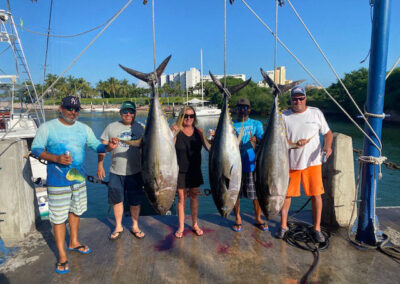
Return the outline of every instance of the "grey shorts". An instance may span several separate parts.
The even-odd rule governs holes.
[[[239,198],[244,198],[242,197],[252,200],[256,200],[257,198],[255,187],[254,178],[254,172],[242,172],[241,188],[239,194]]]
[[[110,176],[108,186],[108,202],[112,205],[127,201],[127,205],[131,206],[135,206],[140,205],[140,202],[144,193],[143,190],[143,182],[142,178],[141,173],[126,176],[118,175],[111,173],[110,172]]]

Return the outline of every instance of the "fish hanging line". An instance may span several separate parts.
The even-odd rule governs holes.
[[[315,44],[333,72],[345,90],[352,102],[354,104],[364,120],[377,140],[377,143],[360,127],[350,115],[330,93],[326,89],[314,75],[308,69],[295,55],[280,39],[278,36],[276,36],[277,40],[285,49],[316,83],[321,87],[328,96],[339,108],[349,119],[378,150],[381,157],[382,151],[382,145],[381,141],[376,133],[368,121],[366,117],[356,103],[341,79],[326,56],[321,49],[309,30],[289,0],[287,0],[289,4],[292,8],[298,18],[305,28],[311,38]],[[247,3],[245,0],[240,0],[256,18],[263,24],[272,35],[275,36],[275,34],[272,30],[258,15]]]
[[[62,78],[65,74],[80,58],[88,49],[103,33],[117,18],[130,4],[133,0],[128,0],[126,4],[118,11],[106,25],[93,39],[81,52],[71,63],[57,78],[38,98],[38,101],[53,88],[60,78]],[[22,117],[22,115],[15,124],[10,128],[7,131],[0,139],[0,141],[4,139],[8,133],[13,130],[16,125],[21,121]],[[32,105],[28,106],[27,110],[24,114],[28,115],[32,109]]]

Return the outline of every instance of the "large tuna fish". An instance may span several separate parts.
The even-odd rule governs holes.
[[[240,138],[237,137],[233,127],[228,107],[228,100],[234,92],[238,91],[249,83],[250,79],[236,86],[226,88],[209,72],[213,81],[223,95],[223,105],[214,138],[209,155],[209,176],[212,195],[217,208],[220,213],[223,217],[227,217],[232,210],[237,200],[241,184],[242,169],[240,152],[239,147]]]
[[[130,74],[139,79],[148,83],[152,89],[152,96],[144,134],[141,142],[142,152],[142,174],[146,195],[157,213],[164,214],[169,210],[174,200],[177,186],[178,170],[177,159],[174,142],[174,137],[170,129],[161,107],[159,100],[159,96],[157,88],[157,82],[171,57],[169,55],[154,72],[146,74],[130,69],[120,65],[120,67]]]
[[[303,81],[298,81],[284,85],[276,85],[272,79],[261,69],[261,73],[265,80],[273,91],[274,97],[274,101],[266,129],[256,155],[255,181],[257,197],[261,208],[267,219],[271,215],[275,215],[279,213],[283,205],[289,182],[289,143],[287,139],[286,132],[281,114],[279,108],[279,95],[284,93]]]

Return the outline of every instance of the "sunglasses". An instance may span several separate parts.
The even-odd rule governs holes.
[[[249,106],[245,105],[239,105],[235,108],[237,108],[237,110],[241,110],[245,111],[249,110]]]
[[[134,114],[135,112],[135,110],[131,109],[124,109],[120,111],[122,112],[120,113],[125,114],[129,114],[127,113],[131,114]]]
[[[75,110],[75,112],[79,113],[80,109],[81,108],[68,107],[64,107],[62,108],[70,112],[74,110]]]
[[[291,99],[293,102],[300,101],[304,101],[305,99],[305,97],[299,97],[295,98],[291,98]]]
[[[185,114],[184,117],[185,119],[189,118],[194,119],[195,118],[195,114]]]

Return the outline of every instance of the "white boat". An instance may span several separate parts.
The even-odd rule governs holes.
[[[37,94],[22,47],[14,21],[11,13],[4,10],[0,10],[0,45],[6,45],[6,48],[11,47],[9,52],[3,55],[13,57],[15,63],[14,66],[20,67],[12,71],[13,74],[0,75],[0,94],[3,99],[0,103],[0,139],[5,140],[18,138],[26,140],[29,148],[40,124],[45,121],[44,111]],[[32,176],[32,180],[34,184],[41,217],[45,219],[48,215],[47,189],[45,185],[47,177],[46,169],[46,165],[27,155],[26,156],[30,161]],[[23,108],[24,94],[28,96],[30,101],[34,102],[34,111],[24,113]],[[14,102],[19,96],[21,102],[20,111]]]

